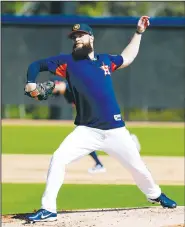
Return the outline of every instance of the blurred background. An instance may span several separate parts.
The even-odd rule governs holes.
[[[127,45],[135,31],[138,18],[143,15],[149,15],[151,18],[151,25],[143,37],[139,54],[132,65],[127,68],[114,73],[112,77],[118,102],[122,112],[126,121],[184,121],[185,79],[185,37],[185,2],[86,2],[82,1],[66,2],[57,1],[49,2],[15,2],[1,2],[2,50],[2,118],[41,119],[57,119],[72,120],[75,116],[75,109],[65,101],[64,97],[60,96],[56,98],[52,97],[49,101],[37,102],[29,98],[24,95],[24,88],[26,81],[26,75],[29,64],[36,60],[63,53],[70,53],[72,48],[71,42],[67,39],[66,35],[70,30],[72,25],[79,22],[88,23],[93,29],[95,36],[95,51],[101,53],[119,54]],[[38,81],[46,81],[52,77],[50,73],[42,72],[39,77]]]

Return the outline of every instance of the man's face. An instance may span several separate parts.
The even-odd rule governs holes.
[[[72,37],[73,43],[74,43],[73,47],[73,51],[72,53],[74,57],[78,60],[79,59],[83,59],[87,57],[89,53],[91,53],[93,50],[93,42],[94,38],[88,34],[80,32],[76,32]]]

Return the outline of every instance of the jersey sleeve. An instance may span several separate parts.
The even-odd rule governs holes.
[[[30,65],[28,68],[27,73],[27,82],[35,83],[36,79],[40,72],[47,71],[48,71],[54,74],[65,78],[66,76],[67,65],[65,55],[58,55],[60,56],[56,56],[44,59],[39,60],[32,63]]]
[[[122,65],[124,61],[122,56],[120,55],[109,55],[109,56],[111,63],[111,71],[113,72],[117,69]]]

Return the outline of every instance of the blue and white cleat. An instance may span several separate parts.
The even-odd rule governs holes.
[[[88,169],[88,172],[92,174],[97,173],[105,173],[106,172],[106,168],[103,166],[99,164],[98,163],[95,167]]]
[[[53,213],[44,209],[39,209],[37,212],[26,216],[26,220],[31,223],[38,222],[43,222],[56,221],[57,219],[57,213]]]
[[[164,208],[172,208],[172,209],[177,207],[177,203],[169,198],[163,193],[161,193],[161,195],[156,199],[148,199],[148,201],[154,204],[155,203],[157,203],[162,204],[160,205]]]

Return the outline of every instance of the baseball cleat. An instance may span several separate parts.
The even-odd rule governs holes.
[[[53,221],[57,220],[57,213],[53,213],[44,209],[39,209],[37,212],[26,216],[26,220],[30,223],[41,222]]]
[[[167,197],[164,193],[160,193],[162,194],[156,199],[148,199],[148,201],[154,204],[154,203],[158,203],[164,208],[176,208],[177,205],[176,202]]]
[[[97,173],[102,173],[106,172],[106,168],[105,168],[101,165],[99,164],[94,167],[89,169],[88,168],[88,172],[92,174]]]

